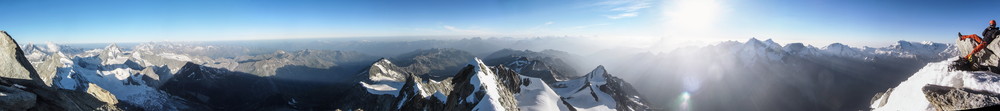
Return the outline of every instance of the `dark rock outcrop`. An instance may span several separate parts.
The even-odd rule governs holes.
[[[37,99],[35,94],[19,89],[11,87],[4,86],[0,86],[0,91],[3,95],[4,96],[0,96],[0,107],[1,107],[7,110],[26,110],[35,106],[36,99]]]
[[[965,88],[957,88],[944,86],[934,85],[925,85],[922,89],[928,101],[939,110],[943,110],[947,111],[952,110],[967,110],[987,107],[1000,105],[1000,94],[994,93],[993,92],[976,90]]]

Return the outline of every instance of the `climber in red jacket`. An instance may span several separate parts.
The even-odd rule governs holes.
[[[980,38],[980,37],[974,34],[968,35],[962,35],[959,32],[960,40],[964,40],[968,38],[972,38],[976,41],[977,45],[970,53],[965,56],[966,59],[971,60],[972,56],[979,51],[985,48],[989,43],[993,41],[993,39],[997,38],[997,35],[1000,35],[1000,28],[996,27],[996,23],[995,20],[990,20],[989,23],[990,26],[985,29],[982,34],[985,37]]]

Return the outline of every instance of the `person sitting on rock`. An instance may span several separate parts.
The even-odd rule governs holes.
[[[965,56],[965,59],[971,60],[973,55],[979,51],[983,49],[991,42],[1000,34],[1000,28],[996,27],[996,23],[994,19],[989,21],[989,26],[983,31],[982,35],[984,35],[984,37],[980,38],[980,37],[974,34],[968,35],[962,35],[959,32],[960,40],[964,40],[968,38],[974,39],[978,45],[971,52]]]

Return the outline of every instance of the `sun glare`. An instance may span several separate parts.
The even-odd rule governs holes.
[[[682,27],[693,28],[705,28],[715,22],[717,18],[720,13],[720,7],[719,3],[715,0],[677,0],[672,3],[668,4],[669,6],[665,8],[669,21],[670,25],[674,25]]]
[[[700,36],[705,36],[713,31],[712,27],[715,27],[717,21],[722,13],[722,5],[716,0],[674,0],[670,1],[664,2],[662,10],[663,10],[664,18],[665,33],[673,39],[685,41],[690,41],[696,38],[702,38],[693,41],[713,41],[711,40],[701,40],[706,38]]]

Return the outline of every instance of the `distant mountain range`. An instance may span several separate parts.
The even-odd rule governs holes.
[[[212,45],[171,42],[149,42],[126,48],[113,44],[103,48],[85,49],[50,43],[41,46],[34,44],[17,45],[9,36],[3,44],[5,49],[13,49],[7,55],[24,59],[3,60],[12,64],[23,64],[25,70],[0,76],[14,84],[0,84],[0,88],[16,88],[20,86],[30,86],[19,90],[43,89],[90,95],[106,102],[101,108],[126,110],[354,110],[654,110],[866,110],[872,96],[898,84],[929,62],[940,61],[954,56],[957,52],[952,44],[901,41],[889,47],[852,47],[841,44],[833,44],[820,48],[799,43],[781,45],[771,40],[751,39],[745,42],[725,42],[708,46],[680,48],[669,52],[653,53],[633,50],[611,49],[585,55],[555,50],[532,51],[528,50],[504,49],[508,44],[512,47],[545,46],[532,41],[506,42],[483,47],[478,44],[489,44],[491,39],[476,39],[386,42],[359,41],[326,43],[352,43],[335,46],[345,50],[313,49],[286,51],[281,48],[259,49],[237,45]],[[35,102],[34,106],[22,105],[12,110],[41,108],[49,103]],[[38,96],[48,91],[26,91]],[[102,90],[106,93],[84,93]]]

